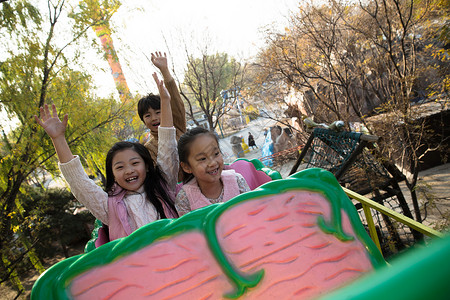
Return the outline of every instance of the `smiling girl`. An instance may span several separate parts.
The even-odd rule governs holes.
[[[178,152],[181,165],[183,172],[183,186],[177,195],[175,205],[180,216],[192,210],[206,206],[210,204],[228,201],[235,196],[250,190],[249,186],[241,174],[237,173],[233,170],[223,170],[224,164],[217,137],[215,134],[201,127],[198,127],[190,130],[181,136],[178,142]]]
[[[162,82],[153,74],[161,96],[161,124],[158,129],[160,141],[159,154],[156,166],[147,149],[139,143],[125,142],[117,142],[109,151],[106,158],[106,185],[104,190],[89,178],[82,167],[79,156],[73,155],[68,145],[65,135],[69,115],[64,115],[63,122],[58,117],[56,107],[52,104],[52,114],[47,104],[40,108],[41,119],[35,116],[37,123],[42,126],[53,142],[59,161],[59,167],[73,194],[80,202],[84,204],[93,215],[109,227],[109,236],[111,240],[126,236],[142,226],[161,218],[170,218],[178,217],[173,202],[178,170],[178,157],[176,150],[175,129],[173,125],[170,103],[170,97]]]

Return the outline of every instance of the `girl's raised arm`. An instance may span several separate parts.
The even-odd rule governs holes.
[[[157,74],[153,73],[153,77],[157,85],[159,92],[161,101],[160,106],[160,114],[161,112],[160,121],[160,126],[163,127],[173,127],[173,119],[170,101],[171,99],[167,89],[165,87],[162,80],[159,80]]]
[[[44,129],[51,139],[57,154],[59,161],[63,163],[67,162],[73,159],[73,155],[68,145],[67,141],[65,137],[65,131],[67,126],[68,120],[68,115],[66,114],[63,119],[63,121],[60,120],[57,114],[56,106],[52,103],[52,115],[50,112],[49,108],[46,103],[43,107],[40,108],[40,113],[41,119],[35,115],[35,119],[38,124]]]

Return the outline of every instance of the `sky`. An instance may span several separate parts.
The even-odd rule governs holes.
[[[113,17],[111,23],[115,29],[113,36],[114,44],[120,59],[124,73],[132,94],[146,94],[156,90],[151,74],[156,70],[149,60],[151,53],[155,51],[167,52],[169,56],[169,64],[175,68],[176,75],[181,79],[186,63],[184,49],[186,44],[190,52],[195,53],[199,46],[207,44],[211,53],[220,52],[225,52],[238,59],[249,59],[256,54],[258,49],[264,45],[264,36],[261,31],[267,26],[283,31],[288,22],[289,13],[297,8],[300,0],[230,0],[226,1],[204,0],[181,1],[175,0],[157,1],[141,0],[123,1],[120,9]],[[103,71],[97,71],[94,77],[99,88],[99,95],[105,96],[114,90],[114,84],[106,62],[102,64]],[[95,64],[100,64],[96,58]]]
[[[180,0],[128,0],[122,1],[122,5],[112,18],[111,24],[114,29],[112,37],[130,90],[133,95],[139,94],[144,95],[150,92],[156,93],[157,89],[150,74],[157,70],[149,60],[152,52],[158,51],[167,52],[170,68],[175,67],[175,76],[181,81],[186,62],[184,49],[186,44],[190,52],[195,54],[200,45],[208,45],[210,53],[225,52],[239,60],[250,60],[264,44],[263,29],[269,27],[283,32],[288,23],[288,17],[291,11],[296,10],[302,0],[230,0],[226,1],[208,0],[192,0],[188,1]],[[118,94],[116,90],[109,66],[100,53],[89,44],[83,48],[86,56],[84,68],[92,74],[98,96],[103,97],[114,95],[118,100]],[[0,123],[6,131],[15,126],[15,122],[10,121],[5,112],[0,110]],[[58,38],[63,46],[67,41],[63,28]],[[100,43],[94,32],[90,29],[89,34],[90,39]],[[44,13],[47,8],[46,1],[38,1]]]

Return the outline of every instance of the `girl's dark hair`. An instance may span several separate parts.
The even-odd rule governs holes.
[[[146,96],[140,99],[137,105],[138,107],[138,114],[141,120],[143,121],[143,116],[148,112],[149,108],[151,108],[155,110],[159,110],[160,108],[160,96],[151,93]]]
[[[144,190],[148,199],[155,207],[161,219],[167,218],[164,212],[162,201],[164,202],[174,215],[178,215],[174,205],[174,201],[167,191],[167,183],[159,167],[155,165],[147,149],[142,145],[143,144],[125,141],[115,143],[108,152],[106,158],[106,181],[105,190],[110,196],[114,193],[113,188],[115,181],[113,173],[112,162],[116,153],[127,149],[130,149],[139,154],[144,161],[148,169],[144,183]]]
[[[215,139],[218,145],[219,145],[218,137],[212,132],[202,127],[196,127],[189,130],[180,137],[178,141],[178,147],[179,161],[188,164],[188,157],[189,159],[191,145],[198,135],[205,134],[209,135]],[[187,183],[189,181],[194,177],[193,174],[186,173],[183,169],[182,171],[183,177],[183,183]]]

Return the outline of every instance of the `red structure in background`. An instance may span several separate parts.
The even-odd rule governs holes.
[[[111,37],[109,28],[105,25],[98,26],[94,26],[93,28],[96,34],[99,38],[101,42],[103,49],[105,52],[106,58],[110,66],[112,75],[117,89],[119,93],[120,100],[125,103],[131,98],[131,94],[124,75],[116,52],[114,48],[113,41]]]

